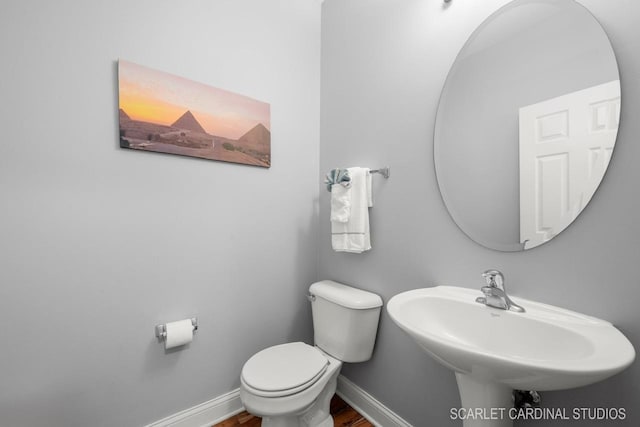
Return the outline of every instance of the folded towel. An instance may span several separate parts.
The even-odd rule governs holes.
[[[348,169],[351,180],[351,211],[348,222],[344,223],[335,221],[331,221],[332,231],[332,246],[335,251],[344,252],[360,253],[371,249],[369,226],[369,218],[368,207],[372,205],[371,188],[371,176],[368,168],[353,167]]]
[[[331,209],[330,220],[341,223],[345,223],[349,221],[351,210],[351,188],[338,184],[333,184],[331,190]]]
[[[348,169],[343,169],[337,168],[333,169],[326,174],[324,183],[325,183],[329,192],[331,192],[333,184],[340,184],[346,188],[350,187],[351,183],[350,184],[351,178]]]

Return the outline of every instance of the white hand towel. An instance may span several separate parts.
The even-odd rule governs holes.
[[[335,251],[344,252],[361,253],[371,249],[369,226],[369,215],[368,208],[372,202],[371,191],[371,178],[369,168],[364,168],[354,167],[349,169],[349,173],[351,177],[351,211],[349,219],[346,223],[332,221],[332,246]]]
[[[331,211],[330,220],[333,222],[345,223],[349,221],[351,210],[351,186],[346,187],[341,184],[333,184],[331,187]]]
[[[367,201],[368,207],[373,207],[372,188],[372,176],[369,169],[366,169],[367,173],[366,174],[366,183]]]

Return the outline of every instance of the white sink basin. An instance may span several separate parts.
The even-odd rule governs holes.
[[[388,312],[394,322],[412,337],[428,353],[438,361],[456,372],[463,405],[467,407],[503,404],[509,406],[512,389],[535,390],[557,390],[587,385],[614,375],[629,366],[635,358],[634,348],[624,335],[609,322],[556,307],[519,298],[511,298],[527,310],[525,314],[488,307],[474,300],[483,294],[478,290],[446,286],[406,291],[391,298],[387,305]],[[481,390],[485,395],[480,403],[473,395],[473,389]],[[494,385],[495,399],[487,398],[487,385]],[[510,425],[495,423],[491,425]]]

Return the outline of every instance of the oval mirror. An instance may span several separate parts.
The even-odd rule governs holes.
[[[594,194],[608,166],[616,140],[620,111],[620,85],[617,65],[611,45],[603,29],[589,11],[573,0],[515,0],[491,15],[471,36],[458,55],[446,79],[436,116],[434,154],[438,184],[444,201],[454,221],[468,236],[481,245],[501,251],[516,251],[532,248],[549,241],[573,222]]]

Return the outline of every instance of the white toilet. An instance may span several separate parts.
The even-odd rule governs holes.
[[[262,418],[262,427],[333,427],[333,420],[329,411],[330,401],[336,389],[338,375],[343,362],[362,362],[370,359],[374,347],[382,301],[378,295],[331,281],[326,280],[312,284],[309,289],[313,318],[315,347],[300,342],[296,342],[273,346],[258,352],[244,364],[241,375],[240,397],[247,411]]]

